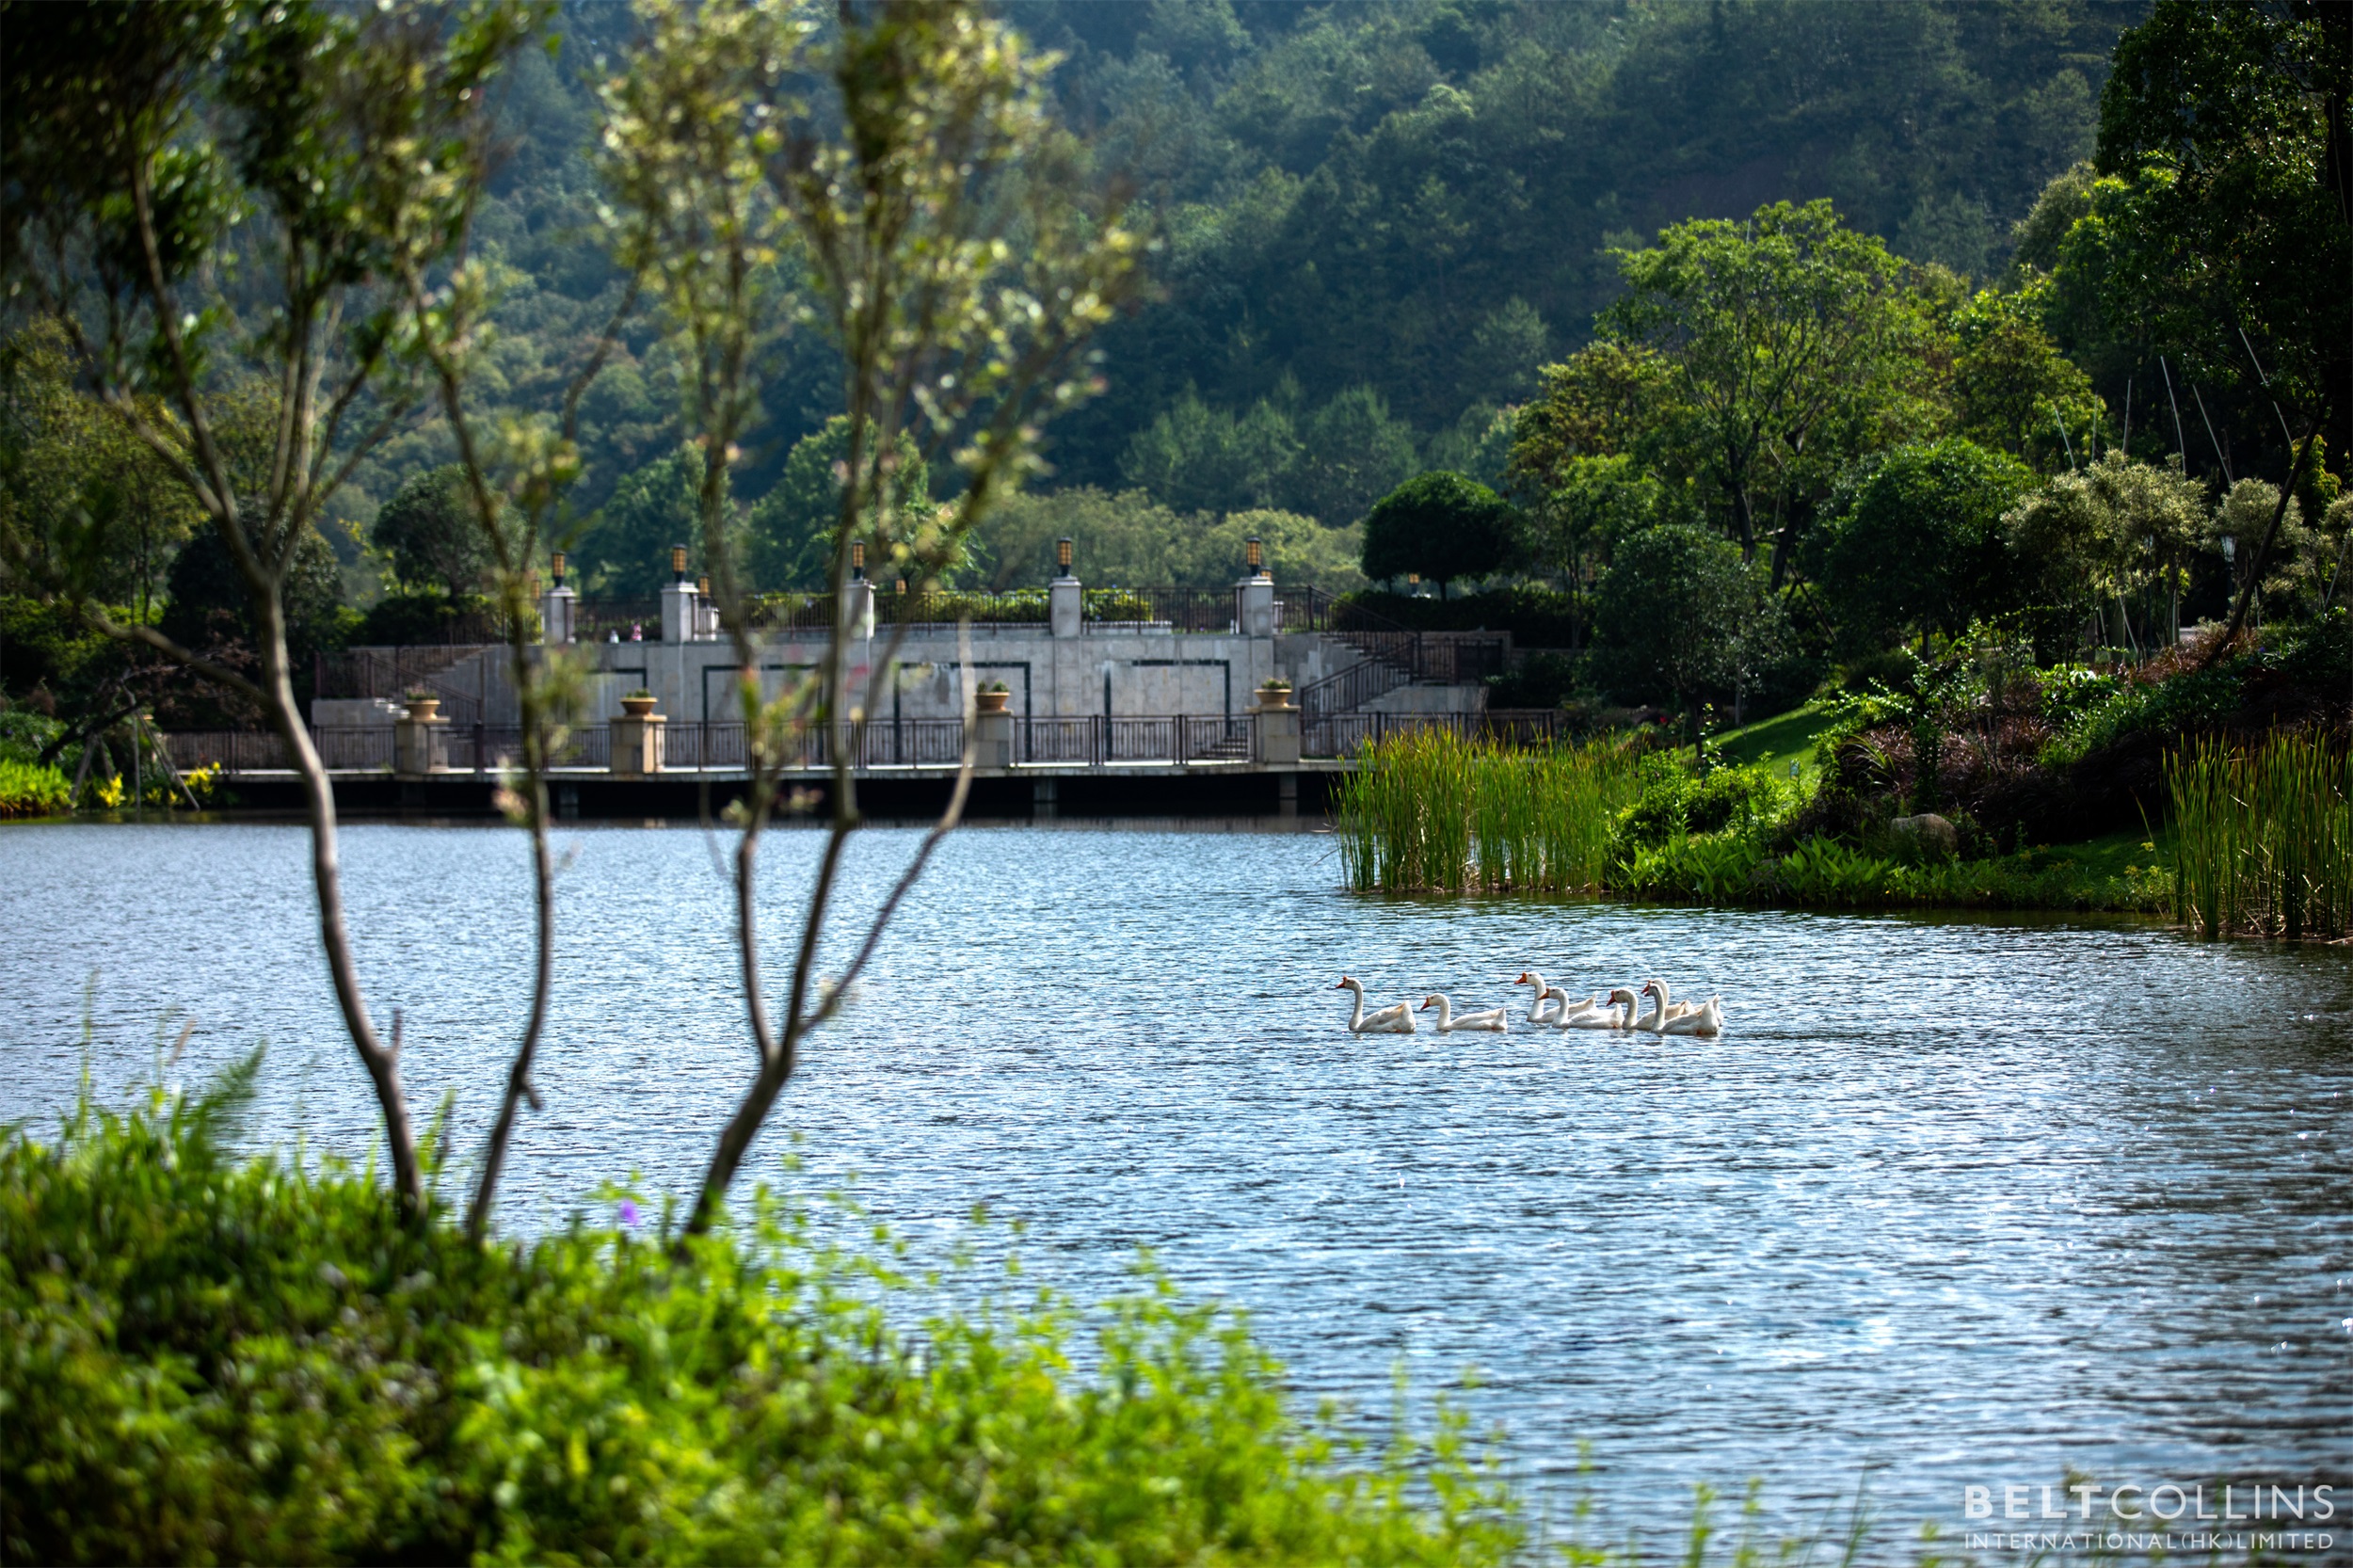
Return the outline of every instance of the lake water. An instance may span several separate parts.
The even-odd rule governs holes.
[[[1136,1247],[1150,1246],[1188,1291],[1241,1304],[1303,1389],[1385,1412],[1398,1366],[1424,1396],[1478,1367],[1474,1412],[1509,1427],[1513,1464],[1548,1506],[1589,1483],[1616,1521],[1682,1514],[1690,1483],[1761,1480],[1774,1520],[1808,1524],[1865,1475],[1885,1518],[1962,1529],[1962,1487],[2057,1484],[2070,1466],[2111,1482],[2353,1480],[2353,952],[2193,944],[2149,926],[1849,917],[1529,903],[1374,901],[1342,894],[1328,836],[980,828],[949,841],[844,1018],[815,1041],[755,1160],[765,1176],[798,1131],[810,1192],[841,1183],[922,1247],[945,1247],[975,1202],[1025,1222],[1028,1273],[1086,1298],[1117,1290]],[[268,825],[52,825],[0,829],[0,1120],[47,1114],[69,1099],[80,1068],[85,982],[94,970],[92,1072],[104,1089],[144,1075],[183,1012],[199,1020],[184,1069],[200,1072],[268,1040],[264,1133],[363,1153],[374,1119],[317,957],[300,830]],[[568,829],[559,970],[538,1113],[524,1116],[503,1210],[508,1225],[544,1224],[636,1167],[650,1189],[688,1190],[749,1069],[716,844],[697,830]],[[406,1010],[408,1082],[421,1109],[456,1087],[458,1149],[473,1150],[523,1006],[530,936],[520,835],[494,829],[358,826],[344,836],[352,920],[375,1006]],[[1377,1002],[1446,988],[1462,1007],[1522,998],[1507,983],[1529,965],[1577,991],[1658,974],[1731,1010],[1723,1039],[1660,1043],[1603,1033],[1350,1037],[1338,973],[1361,976]],[[766,920],[778,967],[819,839],[792,831],[771,840]],[[851,858],[844,908],[870,908],[917,835],[872,831]]]

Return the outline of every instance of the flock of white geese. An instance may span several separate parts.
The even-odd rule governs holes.
[[[1622,986],[1575,1001],[1560,987],[1547,985],[1541,973],[1523,971],[1514,984],[1533,986],[1536,997],[1527,1016],[1527,1023],[1541,1028],[1634,1031],[1662,1035],[1715,1036],[1721,1032],[1724,1015],[1720,997],[1704,1003],[1673,1003],[1667,984],[1654,978],[1637,991]],[[1415,1011],[1405,1000],[1367,1012],[1362,983],[1344,975],[1335,986],[1353,992],[1353,1011],[1347,1026],[1353,1033],[1416,1033]],[[1505,1032],[1511,1025],[1507,1008],[1499,1007],[1456,1015],[1447,995],[1433,992],[1417,1011],[1436,1011],[1435,1031],[1441,1034],[1461,1032]],[[1645,1011],[1642,1001],[1654,998],[1656,1005]]]

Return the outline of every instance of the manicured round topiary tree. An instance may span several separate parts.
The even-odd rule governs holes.
[[[1517,565],[1524,552],[1524,521],[1517,510],[1488,488],[1451,472],[1431,472],[1407,481],[1373,505],[1366,520],[1362,568],[1369,578],[1387,581],[1415,571],[1440,584],[1442,597],[1451,580],[1490,575]]]

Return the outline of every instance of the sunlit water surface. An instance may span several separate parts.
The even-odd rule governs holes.
[[[1147,1245],[1189,1292],[1241,1304],[1303,1390],[1385,1412],[1399,1366],[1424,1395],[1478,1368],[1472,1411],[1509,1428],[1512,1463],[1550,1512],[1587,1485],[1623,1523],[1683,1513],[1690,1483],[1761,1480],[1775,1521],[1807,1523],[1865,1475],[1883,1516],[1961,1528],[1963,1486],[2056,1483],[2069,1467],[2118,1480],[2353,1479],[2353,954],[2189,943],[2153,928],[1465,901],[1393,903],[1342,895],[1329,837],[977,828],[951,840],[893,930],[847,1016],[814,1042],[756,1163],[774,1178],[788,1129],[804,1135],[800,1191],[842,1185],[922,1249],[946,1250],[975,1203],[1026,1222],[1027,1277],[1099,1299]],[[0,829],[0,1119],[45,1116],[70,1101],[81,1064],[85,981],[95,971],[93,1076],[109,1092],[146,1074],[184,1012],[199,1022],[181,1070],[200,1074],[266,1039],[264,1136],[364,1153],[373,1115],[317,956],[303,833],[284,826],[73,826]],[[696,830],[571,830],[542,1114],[525,1114],[504,1202],[509,1226],[548,1224],[635,1167],[652,1191],[688,1192],[751,1065],[716,846]],[[421,1108],[455,1087],[456,1148],[474,1149],[526,998],[530,932],[520,837],[493,829],[362,826],[344,837],[353,929],[378,1016],[405,1010],[408,1080]],[[1377,1002],[1447,988],[1461,1006],[1496,1004],[1529,965],[1577,989],[1657,974],[1731,1009],[1722,1040],[1658,1043],[1601,1033],[1350,1037],[1337,975],[1359,975]],[[779,966],[819,839],[789,832],[771,840],[765,917]],[[841,908],[870,910],[917,838],[877,830],[852,856]]]

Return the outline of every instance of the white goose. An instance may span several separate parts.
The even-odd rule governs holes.
[[[1645,995],[1656,996],[1658,1004],[1656,1011],[1646,1016],[1637,1027],[1657,1034],[1713,1036],[1721,1034],[1723,1016],[1720,998],[1712,998],[1707,1003],[1678,1010],[1672,1005],[1667,985],[1662,981],[1651,980],[1643,988]]]
[[[1633,1013],[1634,995],[1621,987],[1611,991],[1605,1001],[1596,994],[1579,1002],[1566,1004],[1554,1021],[1559,1029],[1618,1029],[1625,1027]]]
[[[1408,1003],[1401,1001],[1368,1014],[1365,1009],[1363,985],[1353,978],[1343,976],[1335,987],[1350,989],[1354,993],[1353,1011],[1347,1026],[1351,1032],[1360,1033],[1413,1033],[1417,1031]]]
[[[1439,1014],[1434,1030],[1442,1034],[1456,1032],[1501,1032],[1509,1031],[1505,1007],[1499,1007],[1465,1014],[1458,1017],[1452,1015],[1449,999],[1443,994],[1431,994],[1419,1011],[1428,1011],[1434,1006]]]
[[[1534,986],[1535,998],[1527,1016],[1527,1022],[1540,1025],[1557,1023],[1561,1016],[1558,1006],[1548,1007],[1546,1003],[1558,998],[1560,1005],[1565,1005],[1567,999],[1561,989],[1547,984],[1541,974],[1529,969],[1523,972],[1514,984]]]

